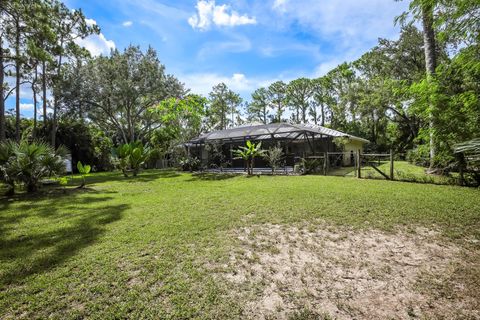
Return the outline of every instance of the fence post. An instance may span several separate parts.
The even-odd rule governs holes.
[[[356,153],[353,157],[354,163],[354,176],[357,177],[357,167],[358,165],[357,160],[357,156]]]
[[[357,150],[356,154],[357,162],[357,178],[361,178],[361,157],[360,150]]]
[[[390,149],[390,180],[394,180],[394,158],[393,149]]]
[[[328,172],[329,168],[329,157],[328,152],[325,152],[324,155],[324,166],[323,171],[324,169],[324,175],[326,176]]]

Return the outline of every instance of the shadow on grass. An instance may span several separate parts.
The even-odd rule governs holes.
[[[96,173],[89,175],[86,179],[87,184],[99,184],[109,182],[116,182],[118,181],[130,183],[141,182],[148,182],[163,178],[173,178],[181,176],[178,172],[171,170],[143,170],[135,177],[131,175],[126,178],[120,171]],[[76,176],[73,180],[73,184],[81,184],[81,178]]]
[[[44,201],[33,201],[20,205],[20,208],[33,210],[17,210],[0,216],[0,260],[6,261],[0,276],[0,286],[21,283],[27,277],[45,272],[60,265],[67,260],[77,254],[80,250],[93,244],[105,231],[106,225],[121,219],[123,212],[129,208],[128,204],[109,205],[108,201],[113,197],[95,197],[91,196],[79,198],[75,197],[80,193],[76,193],[67,197],[58,197]],[[40,219],[41,223],[29,224],[24,232],[16,232],[14,236],[8,236],[8,232],[17,228],[23,219]],[[75,205],[75,210],[64,210],[70,203]],[[86,207],[86,204],[99,203],[94,207]]]
[[[192,173],[191,178],[186,181],[214,181],[225,180],[233,178],[239,175],[234,174],[224,173],[223,173],[213,173],[201,172],[197,173]]]

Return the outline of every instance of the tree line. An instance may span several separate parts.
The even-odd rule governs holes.
[[[143,51],[133,44],[121,51],[115,49],[107,56],[91,57],[88,51],[78,45],[76,40],[101,32],[97,25],[88,23],[81,10],[71,10],[58,0],[1,1],[0,14],[0,85],[0,139],[21,139],[22,135],[30,139],[44,139],[53,146],[66,145],[78,160],[108,169],[108,155],[112,146],[143,141],[161,156],[203,132],[223,129],[247,122],[265,123],[286,121],[317,124],[363,137],[371,141],[369,148],[378,151],[393,149],[399,153],[409,152],[414,159],[432,167],[445,167],[457,160],[452,148],[458,143],[478,137],[480,133],[480,90],[479,5],[476,1],[458,0],[411,0],[409,11],[396,18],[402,29],[397,40],[379,39],[378,44],[355,61],[343,63],[316,79],[300,78],[289,82],[277,81],[252,93],[250,101],[245,101],[224,83],[214,86],[207,98],[192,93],[173,75],[168,74],[153,48]],[[33,119],[20,119],[20,87],[29,85],[33,99]],[[15,109],[12,115],[5,112],[5,100],[15,96]],[[5,79],[14,79],[9,86]]]

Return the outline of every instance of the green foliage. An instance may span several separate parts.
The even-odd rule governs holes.
[[[198,170],[200,165],[200,160],[196,157],[187,157],[180,159],[179,163],[183,171],[190,171],[190,172]]]
[[[148,158],[149,154],[149,149],[144,147],[140,141],[130,143],[126,144],[122,144],[112,151],[118,160],[118,166],[120,170],[121,170],[125,177],[128,177],[128,173],[132,172],[133,176],[137,176],[139,172],[141,167],[145,162]]]
[[[287,84],[282,81],[277,81],[269,85],[267,94],[272,108],[275,114],[272,122],[280,122],[284,120],[282,117],[285,111],[286,106],[288,101],[287,100]]]
[[[263,157],[271,168],[272,170],[272,174],[274,174],[276,169],[280,166],[283,159],[283,149],[279,146],[270,147],[270,148],[264,152]]]
[[[79,161],[78,160],[77,167],[78,171],[82,176],[82,183],[79,188],[83,188],[86,184],[86,182],[85,177],[89,174],[91,170],[91,166],[86,164],[84,165]]]
[[[66,103],[72,107],[80,104],[86,115],[93,123],[106,132],[112,132],[126,144],[138,140],[146,141],[152,132],[162,126],[162,118],[153,113],[160,101],[174,97],[181,97],[185,95],[185,90],[182,84],[174,77],[165,73],[165,68],[160,62],[154,49],[150,47],[144,52],[137,46],[131,45],[122,52],[114,49],[108,57],[100,56],[81,65],[72,67],[68,72],[69,82],[64,91],[70,94],[64,98]]]
[[[14,192],[16,173],[13,169],[14,169],[10,162],[15,156],[16,143],[12,140],[6,140],[0,144],[0,177],[1,181],[7,185],[8,189],[7,194],[11,196]]]
[[[238,159],[242,159],[246,162],[247,168],[247,172],[248,176],[253,174],[254,160],[256,157],[263,156],[263,155],[265,151],[261,149],[261,142],[257,143],[258,144],[252,143],[249,139],[246,143],[246,146],[240,146],[239,149],[235,150],[234,152]]]
[[[183,98],[170,98],[162,101],[155,107],[150,110],[154,118],[158,119],[162,126],[152,132],[151,137],[149,141],[152,148],[155,152],[154,156],[158,159],[162,158],[167,153],[174,153],[176,147],[201,134],[203,121],[205,115],[207,100],[201,96],[193,94],[189,94]]]
[[[23,184],[26,188],[28,192],[35,192],[38,188],[42,178],[54,176],[64,173],[65,168],[64,160],[66,151],[62,148],[55,150],[46,143],[39,141],[30,142],[22,141],[18,143],[6,140],[0,144],[0,168],[1,172],[0,177],[9,187],[9,193],[13,193],[15,182]]]
[[[416,148],[408,151],[406,155],[406,160],[411,163],[417,165],[425,167],[428,167],[430,162],[429,155],[429,150],[427,145],[421,145]]]
[[[108,132],[104,132],[94,125],[85,121],[76,121],[69,119],[64,119],[58,122],[57,138],[57,142],[71,150],[72,162],[76,164],[79,160],[83,163],[89,163],[92,167],[92,171],[108,171],[114,168],[111,155],[111,151],[113,147],[113,143]],[[41,135],[45,135],[46,131],[42,128],[37,131]]]
[[[230,164],[227,160],[226,162],[226,157],[223,151],[223,144],[217,143],[208,143],[205,145],[205,149],[208,153],[208,167],[213,168],[220,168],[220,170],[223,170],[223,168],[229,166]]]
[[[212,88],[212,90],[209,94],[209,107],[207,110],[208,122],[207,124],[210,129],[217,130],[221,130],[225,129],[229,126],[235,126],[235,118],[240,113],[238,109],[243,100],[238,94],[229,89],[225,83],[220,83]]]
[[[307,123],[307,117],[310,105],[311,99],[314,93],[314,82],[307,78],[299,78],[292,81],[288,84],[286,94],[287,92],[286,99],[292,111],[292,120],[297,123]]]
[[[342,148],[351,141],[350,140],[348,137],[335,137],[333,140],[333,142],[337,147]]]
[[[267,124],[269,119],[271,118],[271,114],[269,114],[269,107],[270,101],[267,88],[259,88],[254,91],[251,96],[252,100],[250,104],[249,103],[247,109],[248,117],[249,121],[258,121],[264,124]]]
[[[302,158],[300,164],[300,169],[304,174],[308,174],[321,172],[323,164],[323,163],[324,162],[319,159],[314,159]]]

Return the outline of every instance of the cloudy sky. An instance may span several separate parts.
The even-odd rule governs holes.
[[[131,44],[155,48],[162,63],[166,65],[167,72],[175,75],[194,92],[207,95],[213,85],[223,82],[247,99],[252,91],[259,86],[265,86],[276,80],[288,81],[302,76],[315,77],[322,75],[340,63],[354,60],[377,43],[378,37],[397,38],[399,29],[393,23],[394,18],[406,9],[407,1],[381,0],[101,0],[67,0],[66,4],[71,8],[82,8],[90,23],[97,23],[101,28],[102,34],[83,40],[82,44],[95,55],[108,54],[111,48],[122,49]],[[31,102],[26,91],[22,99],[24,116],[31,115]],[[9,100],[8,106],[13,108],[13,100]]]

